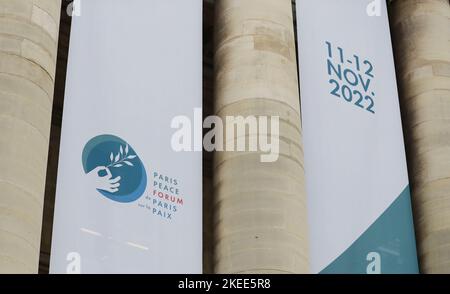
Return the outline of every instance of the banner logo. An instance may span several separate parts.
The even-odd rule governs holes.
[[[143,163],[134,150],[127,142],[117,136],[109,135],[101,135],[91,139],[84,148],[82,156],[82,160],[83,168],[90,186],[95,189],[102,195],[116,202],[127,203],[135,201],[143,195],[147,185],[147,175]]]

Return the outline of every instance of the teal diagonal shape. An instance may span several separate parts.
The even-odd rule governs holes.
[[[355,242],[320,273],[325,274],[364,274],[369,272],[373,272],[385,274],[414,274],[419,273],[413,222],[410,192],[408,185],[394,202],[382,214]]]

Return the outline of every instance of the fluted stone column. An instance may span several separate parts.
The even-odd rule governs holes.
[[[216,2],[215,103],[215,111],[218,116],[280,116],[280,157],[275,163],[260,163],[260,152],[216,152],[214,166],[215,215],[215,273],[308,273],[308,254],[307,225],[299,99],[294,32],[291,0],[220,0]]]
[[[52,105],[61,0],[0,0],[0,273],[37,273],[38,268],[42,215]]]
[[[412,183],[412,190],[417,238],[421,269],[422,273],[450,273],[450,8],[448,0],[394,0],[390,7],[391,25],[396,56],[396,63],[405,131],[410,179]]]

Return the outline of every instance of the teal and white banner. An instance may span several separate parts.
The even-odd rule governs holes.
[[[81,8],[72,20],[62,131],[51,255],[50,273],[202,273],[202,152],[175,152],[171,145],[173,131],[171,124],[173,118],[182,115],[190,118],[194,112],[201,115],[202,97],[202,0],[81,0]],[[192,126],[192,132],[202,134],[202,124]]]
[[[385,1],[353,0],[297,0],[297,14],[300,80],[306,180],[310,233],[311,267],[313,273],[418,273],[418,267],[406,162],[396,81],[387,12]]]

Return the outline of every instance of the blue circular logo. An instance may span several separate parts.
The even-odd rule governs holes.
[[[111,135],[101,135],[91,139],[84,148],[82,156],[82,162],[84,171],[89,179],[89,183],[100,193],[104,196],[114,201],[125,203],[133,202],[142,196],[145,191],[147,183],[147,175],[143,164],[139,157],[131,146],[119,137]]]

